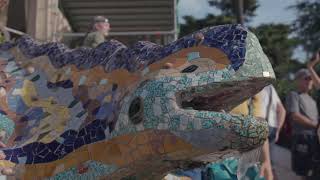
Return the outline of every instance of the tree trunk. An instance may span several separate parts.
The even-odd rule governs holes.
[[[234,4],[236,12],[237,19],[237,23],[242,24],[244,24],[244,20],[243,9],[243,0],[232,0],[234,1],[233,5]]]

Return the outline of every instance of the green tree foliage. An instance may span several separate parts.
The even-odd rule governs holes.
[[[277,80],[274,84],[281,99],[284,100],[289,91],[295,90],[295,86],[294,81],[290,80],[289,73],[293,74],[299,69],[304,67],[305,65],[293,59],[292,58],[295,48],[298,44],[298,39],[290,37],[291,32],[290,25],[280,24],[263,24],[256,27],[250,29],[255,33],[259,40],[264,52],[268,57],[271,63],[276,74]]]
[[[296,85],[292,78],[294,78],[289,76],[290,74],[292,75],[300,69],[303,68],[305,68],[305,64],[300,63],[297,61],[292,60],[287,64],[282,64],[277,66],[273,69],[275,70],[277,79],[276,80],[273,84],[276,89],[279,96],[282,100],[285,100],[285,98],[289,92],[296,89]]]
[[[304,47],[306,51],[312,53],[316,51],[316,50],[320,48],[320,40],[319,42],[320,36],[320,1],[312,0],[306,0],[302,1],[298,1],[294,6],[291,7],[296,10],[297,14],[297,18],[295,21],[293,26],[295,31],[298,35],[298,37],[301,43]]]
[[[208,5],[213,6],[217,8],[221,11],[221,14],[217,15],[213,14],[208,14],[205,18],[201,19],[195,19],[194,17],[190,16],[186,16],[184,17],[185,23],[180,25],[180,32],[179,36],[181,37],[185,35],[189,34],[197,30],[201,29],[205,27],[226,24],[236,23],[236,9],[235,11],[236,5],[235,0],[208,0]],[[245,22],[249,22],[252,17],[255,16],[255,11],[259,6],[258,1],[256,0],[244,0],[244,10]],[[183,3],[183,1],[180,2]]]
[[[236,16],[236,11],[237,5],[236,1],[239,1],[237,0],[208,0],[209,4],[212,6],[216,7],[222,11],[221,15],[225,16],[234,17]],[[259,4],[257,0],[243,0],[243,12],[245,21],[248,22],[252,19],[251,18],[255,16],[255,12],[256,10],[259,6]]]
[[[281,78],[287,75],[287,73],[295,69],[298,64],[294,61],[292,59],[293,52],[298,43],[298,41],[294,38],[290,38],[291,29],[289,25],[281,24],[262,24],[255,28],[252,28],[252,30],[257,36],[264,51],[268,57],[276,73],[277,77]]]

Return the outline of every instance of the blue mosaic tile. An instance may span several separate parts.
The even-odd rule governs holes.
[[[99,119],[105,119],[107,116],[108,115],[112,112],[112,105],[113,104],[107,103],[98,108],[98,113],[97,111],[96,118]]]
[[[25,155],[25,152],[21,149],[23,148],[16,148],[18,149],[14,149],[13,152],[12,156],[23,156],[24,153]]]
[[[55,152],[58,147],[59,147],[60,143],[58,143],[57,141],[53,141],[45,145],[49,148],[47,149],[50,149],[51,152]]]
[[[79,138],[77,138],[74,143],[74,149],[76,149],[84,145],[85,143],[84,139],[81,137]]]
[[[13,151],[9,149],[8,150],[4,149],[5,150],[2,150],[5,155],[6,155],[5,160],[8,160],[6,161],[10,160],[13,153]]]
[[[9,158],[11,159],[5,159],[10,161],[12,161],[10,162],[17,163],[18,165],[19,161],[18,156],[14,155],[13,155]]]
[[[80,130],[78,134],[78,137],[81,137],[86,135],[87,133],[85,128],[84,128]]]
[[[88,144],[92,142],[90,135],[91,134],[88,134],[83,137],[86,145],[87,144]]]
[[[50,152],[48,148],[44,148],[38,155],[39,157],[44,158],[48,156]]]
[[[49,82],[47,83],[47,87],[50,89],[57,88],[59,87],[67,89],[68,88],[72,88],[73,86],[73,82],[69,80],[64,80],[66,81],[60,81],[55,83]]]
[[[23,136],[19,136],[14,139],[15,142],[20,141],[22,140]]]
[[[42,108],[38,107],[34,108],[33,108],[28,111],[25,116],[27,116],[24,118],[26,118],[25,120],[21,120],[23,123],[23,121],[38,120],[43,119],[44,112]]]
[[[64,153],[62,155],[63,155],[73,152],[74,148],[73,144],[69,146],[65,145],[64,146]],[[62,158],[64,156],[60,157]]]
[[[26,105],[22,99],[21,96],[17,95],[19,96],[9,96],[8,100],[8,104],[10,109],[18,114],[23,114],[28,110],[28,106],[26,106]]]
[[[65,146],[69,146],[73,145],[74,142],[77,138],[73,136],[69,136],[66,138],[65,139],[63,142],[63,143]]]

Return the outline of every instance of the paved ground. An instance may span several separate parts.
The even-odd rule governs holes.
[[[284,148],[277,145],[271,145],[271,150],[270,150],[272,162],[273,162],[273,167],[275,171],[275,175],[277,178],[277,180],[300,180],[301,178],[295,175],[295,174],[291,169],[291,154],[289,150]]]

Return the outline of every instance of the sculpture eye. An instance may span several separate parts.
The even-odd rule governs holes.
[[[199,67],[195,65],[191,65],[181,71],[181,73],[190,73],[195,71],[195,70]]]
[[[142,122],[143,118],[143,103],[141,98],[138,97],[134,99],[131,103],[129,109],[129,117],[130,121],[134,124],[140,124],[138,123]]]

